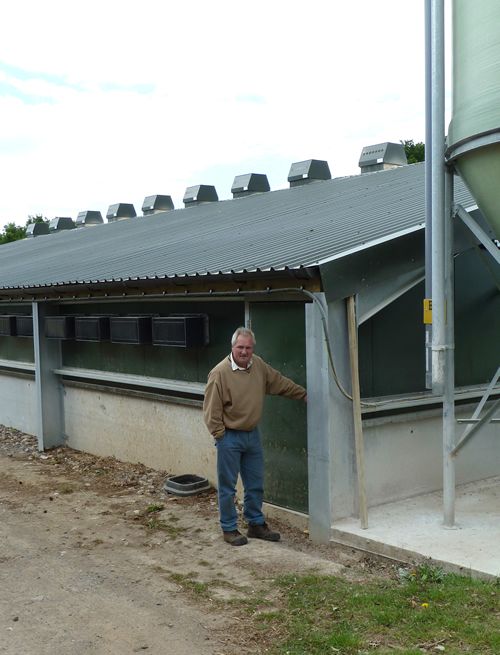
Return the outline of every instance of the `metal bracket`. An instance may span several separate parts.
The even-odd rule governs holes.
[[[452,450],[450,455],[455,456],[465,444],[479,429],[483,425],[489,421],[496,421],[493,417],[500,405],[500,399],[496,400],[480,419],[479,416],[482,410],[493,390],[500,376],[500,365],[484,393],[471,419],[458,420],[457,422],[463,422],[468,423],[461,437],[458,442]]]
[[[456,205],[455,209],[455,213],[488,251],[500,266],[500,249],[493,242],[489,235],[484,230],[471,216],[461,205]]]

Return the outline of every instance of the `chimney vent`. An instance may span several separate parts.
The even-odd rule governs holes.
[[[44,222],[40,222],[34,223],[28,225],[26,233],[26,238],[36,237],[37,236],[49,234],[49,225]]]
[[[174,206],[172,199],[170,195],[152,195],[144,198],[142,207],[142,211],[144,216],[166,211],[173,210]]]
[[[402,166],[407,164],[407,160],[403,145],[389,142],[366,146],[362,150],[359,161],[359,165],[362,174],[364,173],[390,169]]]
[[[129,218],[136,217],[136,212],[133,204],[123,203],[117,203],[109,206],[106,216],[109,222],[115,222]]]
[[[196,185],[187,188],[184,195],[183,200],[185,207],[196,205],[208,202],[214,202],[218,201],[218,196],[215,187],[211,185]]]
[[[328,163],[328,161],[311,159],[304,161],[293,163],[290,169],[288,177],[288,181],[291,187],[302,185],[321,180],[327,180],[331,179],[331,175]]]
[[[55,217],[50,221],[49,228],[49,232],[56,232],[75,228],[75,224],[70,217]]]
[[[234,198],[250,195],[255,193],[268,192],[270,187],[267,176],[264,174],[251,173],[235,176],[231,190]]]
[[[78,213],[76,221],[76,227],[84,227],[96,225],[103,223],[103,219],[100,211],[89,210],[85,210]]]

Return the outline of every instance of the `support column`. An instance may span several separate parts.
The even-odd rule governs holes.
[[[54,369],[61,367],[61,345],[59,340],[47,339],[44,334],[44,319],[48,312],[52,314],[56,311],[47,304],[33,302],[33,333],[35,368],[35,375],[37,406],[37,427],[38,447],[40,451],[64,444],[64,429],[63,396],[62,386],[58,377],[53,373]]]
[[[432,185],[431,201],[432,205],[432,390],[437,395],[443,394],[444,388],[446,350],[445,283],[445,208],[444,204],[445,188],[445,157],[444,92],[444,0],[433,0],[431,4],[431,33],[432,105],[432,141],[431,145]]]
[[[321,317],[321,311],[315,302],[306,305],[306,356],[308,405],[307,410],[308,476],[309,516],[309,532],[311,540],[321,543],[329,543],[331,532],[333,496],[332,466],[332,451],[329,397],[329,370],[326,343]],[[327,311],[324,294],[318,292],[315,297],[323,304],[325,315]]]
[[[350,401],[342,395],[335,382],[329,362],[326,336],[324,332],[321,311],[316,302],[306,305],[306,330],[308,337],[306,345],[307,369],[308,411],[307,427],[308,432],[309,524],[310,537],[314,542],[326,543],[330,540],[332,523],[335,519],[352,515],[355,510],[354,439],[352,408]],[[350,388],[346,303],[342,300],[327,305],[323,292],[314,295],[322,305],[324,316],[327,320],[331,337],[330,346],[337,374],[342,382]]]
[[[355,456],[355,436],[352,401],[346,398],[333,378],[332,372],[330,369],[330,410],[332,430],[333,454],[333,492],[334,496],[333,513],[334,520],[359,514]],[[332,352],[337,378],[339,382],[347,393],[352,395],[349,348],[347,305],[346,299],[341,299],[329,303],[329,320]]]
[[[433,42],[432,19],[432,0],[425,0],[425,114],[426,118],[425,125],[425,143],[429,152],[432,144],[433,96],[432,78],[433,64],[431,55]],[[432,156],[427,156],[425,162],[425,299],[432,299],[432,176]],[[432,389],[432,323],[425,323],[425,389]]]
[[[454,286],[453,228],[452,213],[453,185],[453,171],[447,170],[445,180],[445,250],[444,254],[446,311],[445,316],[445,339],[446,345],[444,366],[443,397],[443,522],[446,527],[452,527],[455,523],[455,488],[456,484],[454,450],[456,437],[455,436],[456,423],[455,418],[455,368],[454,297],[455,293]]]

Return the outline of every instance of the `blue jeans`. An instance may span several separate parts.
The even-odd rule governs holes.
[[[244,489],[244,517],[249,524],[263,524],[265,520],[262,512],[264,463],[263,452],[259,431],[257,427],[251,431],[239,431],[227,429],[223,437],[216,440],[217,454],[218,496],[220,521],[223,532],[237,530],[237,513],[235,505],[236,483],[240,473]]]

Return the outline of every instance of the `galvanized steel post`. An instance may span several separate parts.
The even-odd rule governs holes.
[[[444,195],[445,163],[444,89],[444,0],[432,0],[431,21],[431,41],[432,125],[431,160],[432,174],[431,178],[432,234],[432,375],[434,393],[442,394],[444,386],[445,338],[445,291],[444,287],[445,271],[444,249],[445,245]]]
[[[425,298],[429,300],[432,296],[432,158],[429,154],[432,142],[432,90],[431,31],[431,18],[432,0],[425,0],[425,117],[426,121],[425,132],[425,143],[428,153],[425,159]],[[432,323],[426,323],[425,328],[425,388],[432,389]]]
[[[331,422],[330,377],[326,340],[321,314],[318,303],[323,306],[323,313],[327,313],[327,303],[323,293],[316,293],[316,302],[305,304],[307,338],[306,345],[308,408],[307,414],[309,523],[309,533],[312,540],[319,543],[328,543],[331,537],[331,531],[333,508],[333,468],[334,460]]]
[[[38,416],[37,425],[38,449],[42,450],[64,444],[64,416],[62,390],[60,381],[54,370],[61,367],[61,345],[59,340],[55,339],[49,340],[44,336],[44,320],[49,311],[48,303],[32,302],[33,314],[33,334],[35,369],[35,379],[37,402],[37,412]],[[57,312],[53,306],[52,313]]]
[[[443,421],[443,519],[445,527],[452,527],[455,522],[455,460],[454,455],[456,423],[455,418],[455,393],[454,306],[454,274],[452,210],[453,198],[453,173],[452,169],[447,169],[445,179],[445,251],[444,255],[445,263],[445,296],[446,300],[445,313],[445,338],[446,348],[444,352],[444,358]]]
[[[453,186],[448,182],[448,195],[445,191],[445,109],[444,90],[445,86],[444,7],[444,0],[432,0],[431,6],[430,35],[431,82],[432,104],[431,112],[432,132],[431,150],[432,262],[432,388],[434,393],[443,395],[443,524],[448,527],[453,526],[455,518],[455,477],[454,464],[451,452],[453,448],[454,424],[454,375],[452,342],[453,338],[453,300],[452,275],[453,261],[451,219],[451,199],[449,195]],[[447,291],[449,304],[448,309],[448,325],[446,307]]]

